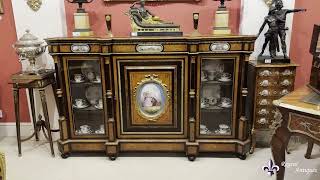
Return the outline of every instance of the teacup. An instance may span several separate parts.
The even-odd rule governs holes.
[[[206,98],[201,98],[201,106],[202,108],[207,107],[208,103],[208,99]]]
[[[93,81],[96,77],[94,72],[88,72],[87,74],[87,78],[91,81]]]
[[[231,80],[231,74],[229,73],[222,73],[221,76],[221,78],[219,79],[224,80]]]
[[[103,101],[104,100],[100,99],[99,98],[97,106],[100,108],[103,108]]]
[[[81,132],[86,134],[91,132],[90,126],[88,125],[84,125],[80,126],[80,128]]]
[[[85,104],[85,100],[81,99],[75,99],[75,105],[78,107],[83,107]]]
[[[228,125],[224,124],[220,124],[219,127],[219,132],[223,134],[229,133],[228,132],[230,128]]]
[[[206,81],[207,80],[207,76],[205,71],[201,71],[201,81]]]
[[[212,105],[216,105],[218,101],[218,98],[214,97],[208,97],[208,104]]]
[[[221,98],[221,106],[224,107],[230,107],[231,103],[231,100],[229,98],[223,97],[225,98]]]
[[[212,70],[211,70],[209,71],[208,72],[208,79],[211,80],[211,81],[215,79],[216,75],[216,71]]]
[[[74,80],[77,82],[82,82],[83,80],[83,75],[81,74],[74,74]]]
[[[101,78],[100,75],[97,75],[96,77],[96,81],[99,82],[101,82]]]

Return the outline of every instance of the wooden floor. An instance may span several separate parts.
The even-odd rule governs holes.
[[[177,180],[179,179],[190,180],[270,180],[275,179],[275,177],[270,177],[262,170],[262,166],[265,166],[271,157],[271,152],[269,148],[263,149],[257,149],[253,155],[249,155],[246,161],[240,160],[236,158],[229,157],[225,158],[213,157],[200,157],[194,162],[188,161],[186,157],[163,157],[153,157],[121,156],[115,161],[109,161],[104,155],[87,157],[80,156],[63,159],[59,156],[52,158],[50,154],[49,144],[42,142],[39,143],[34,141],[24,142],[22,145],[22,157],[17,157],[17,149],[15,137],[0,138],[0,151],[6,152],[7,166],[7,179],[12,180],[103,180],[107,179],[112,180]],[[293,163],[297,163],[297,167],[287,168],[285,179],[292,180],[320,180],[320,149],[318,145],[314,147],[313,155],[311,160],[304,159],[304,154],[306,149],[306,145],[301,145],[294,150],[288,157],[287,162]],[[316,169],[318,173],[309,173],[297,172],[297,170],[306,169]]]

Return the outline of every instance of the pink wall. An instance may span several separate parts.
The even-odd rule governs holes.
[[[312,57],[309,51],[310,43],[313,30],[313,24],[320,24],[320,13],[319,9],[320,5],[320,0],[298,0],[295,4],[295,8],[305,8],[308,10],[302,15],[294,15],[292,36],[291,43],[290,55],[291,59],[297,63],[301,65],[297,70],[296,87],[300,87],[308,83],[310,74],[312,61]]]
[[[182,31],[186,34],[191,33],[193,29],[192,12],[200,12],[199,27],[200,33],[208,35],[211,34],[214,20],[214,14],[218,6],[219,2],[211,0],[202,0],[198,3],[175,3],[153,2],[147,2],[146,6],[150,11],[164,20],[173,22],[181,26]],[[107,14],[112,14],[112,31],[115,36],[128,36],[131,31],[129,17],[124,14],[129,8],[132,3],[118,3],[110,2],[106,3],[101,0],[95,0],[93,3],[84,5],[87,11],[90,15],[90,20],[91,26],[96,36],[104,36],[106,31],[104,15]],[[239,28],[241,0],[234,0],[230,2],[225,2],[230,11],[230,24],[232,31],[232,33],[237,34]],[[77,5],[68,3],[65,3],[68,31],[68,35],[70,36],[74,27],[73,14],[76,10]]]
[[[17,40],[14,19],[11,5],[11,1],[5,0],[4,3],[4,15],[1,15],[0,24],[0,65],[1,63],[0,70],[0,109],[2,109],[4,117],[0,119],[0,122],[13,122],[15,121],[13,100],[12,85],[9,85],[10,79],[10,75],[21,70],[21,66],[15,53],[13,48],[10,46]],[[28,106],[25,91],[21,91],[20,98],[20,103],[21,121],[29,121]]]

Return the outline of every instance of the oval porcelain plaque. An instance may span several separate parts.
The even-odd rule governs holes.
[[[90,46],[87,44],[73,44],[71,47],[71,51],[75,53],[85,53],[90,52]]]
[[[230,49],[230,44],[226,42],[220,42],[218,43],[212,43],[210,46],[210,50],[213,51],[229,51]]]
[[[164,110],[165,105],[166,101],[166,93],[163,87],[159,84],[155,82],[147,82],[149,83],[142,84],[138,89],[136,99],[137,100],[140,112],[146,117],[151,118],[155,117],[161,114]]]
[[[139,52],[145,53],[149,53],[162,52],[164,48],[163,49],[163,45],[159,44],[138,44],[136,47],[136,51]]]

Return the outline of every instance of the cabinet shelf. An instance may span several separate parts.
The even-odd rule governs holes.
[[[102,109],[98,109],[92,106],[90,106],[86,108],[77,108],[73,107],[73,110],[79,112],[86,112],[87,114],[88,111],[93,112],[101,112],[104,110]]]
[[[101,83],[90,82],[86,82],[78,83],[71,82],[70,84],[73,86],[77,86],[90,85],[99,85],[100,87]]]
[[[226,82],[218,81],[212,81],[208,80],[210,81],[201,81],[201,85],[231,85],[234,83],[231,81]]]
[[[201,107],[201,112],[219,112],[217,113],[224,112],[229,112],[233,109],[231,107],[229,108],[223,108],[216,106],[212,106],[214,107],[202,108]]]

